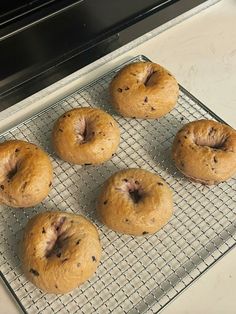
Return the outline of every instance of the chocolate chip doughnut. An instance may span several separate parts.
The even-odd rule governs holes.
[[[41,202],[49,193],[52,183],[53,169],[49,157],[42,149],[31,143],[18,140],[9,140],[11,141],[6,141],[0,144],[0,203],[13,207],[29,207],[34,206]]]
[[[219,183],[228,179],[236,173],[236,132],[233,128],[218,122],[210,120],[200,120],[186,124],[183,128],[179,130],[174,140],[172,151],[172,156],[177,168],[186,176],[195,181],[210,185]]]
[[[38,214],[29,220],[24,231],[22,246],[22,266],[26,277],[36,286],[45,292],[58,294],[67,293],[80,285],[88,279],[96,270],[101,257],[101,247],[98,233],[96,227],[89,221],[82,216],[64,212],[56,211],[51,211]]]
[[[154,233],[160,229],[167,223],[171,216],[173,211],[173,207],[172,192],[166,183],[157,175],[141,169],[128,169],[126,170],[122,170],[114,174],[106,181],[102,190],[98,198],[97,207],[98,214],[102,222],[112,229],[119,232],[132,235],[142,235]]]
[[[64,113],[57,121],[54,126],[52,134],[52,140],[55,151],[60,158],[74,164],[100,164],[110,159],[111,157],[116,151],[118,147],[120,139],[120,133],[119,128],[115,120],[108,114],[100,109],[90,108],[76,108]]]
[[[163,116],[173,109],[177,101],[179,93],[179,88],[176,79],[165,69],[160,65],[150,62],[137,62],[126,66],[115,76],[110,85],[111,102],[117,112],[119,112],[123,117],[144,118],[158,118]]]

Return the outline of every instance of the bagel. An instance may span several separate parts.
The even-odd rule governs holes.
[[[190,122],[178,131],[174,140],[172,150],[172,156],[177,168],[186,176],[192,180],[195,181],[210,185],[216,184],[220,182],[225,181],[231,177],[236,173],[236,131],[229,126],[212,120],[200,120],[198,121]]]
[[[31,207],[36,205],[42,201],[49,193],[52,183],[53,170],[52,165],[48,156],[44,151],[34,144],[28,142],[17,140],[9,140],[11,141],[6,141],[0,144],[0,203],[13,207]]]
[[[90,222],[82,216],[64,212],[56,211],[51,211],[38,214],[29,220],[25,228],[23,237],[21,254],[22,266],[24,273],[28,280],[40,289],[48,293],[61,294],[67,293],[80,285],[88,279],[96,270],[101,257],[101,247],[98,233],[96,227]]]
[[[90,108],[76,108],[64,113],[57,121],[54,126],[52,134],[52,140],[55,151],[60,158],[73,164],[100,164],[110,159],[117,149],[120,141],[120,133],[119,128],[115,120],[108,114],[100,109]]]
[[[159,118],[163,116],[173,109],[177,101],[179,93],[179,87],[175,78],[165,69],[160,65],[150,62],[136,62],[128,65],[121,69],[111,82],[110,89],[111,102],[116,111],[125,117],[138,118],[148,118],[152,119]]]
[[[98,198],[97,207],[98,215],[101,221],[110,228],[121,233],[133,235],[142,235],[155,233],[163,227],[168,221],[172,215],[173,209],[173,205],[172,192],[166,183],[157,175],[142,169],[127,169],[119,171],[111,176],[105,183]]]

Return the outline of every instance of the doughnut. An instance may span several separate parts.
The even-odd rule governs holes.
[[[163,116],[173,109],[177,101],[179,93],[179,87],[176,80],[169,71],[157,64],[150,62],[138,62],[136,63],[130,64],[121,69],[111,82],[110,89],[111,102],[116,111],[125,117],[138,118],[148,118],[152,119],[159,118]]]
[[[52,140],[55,151],[60,158],[70,163],[83,165],[86,164],[100,164],[110,159],[117,149],[120,141],[120,133],[118,125],[114,119],[108,114],[100,109],[90,108],[76,108],[64,113],[56,122],[53,128],[52,136]]]
[[[19,140],[9,140],[0,144],[0,203],[4,204],[11,207],[31,207],[36,205],[46,198],[51,188],[52,182],[53,170],[52,165],[48,156],[42,149],[31,143]]]
[[[101,247],[98,232],[95,226],[88,220],[82,216],[60,211],[48,211],[36,215],[28,221],[24,231],[21,252],[22,269],[27,279],[44,292],[58,294],[63,294],[67,293],[80,285],[93,275],[97,268],[101,257]]]
[[[212,120],[200,120],[191,122],[183,126],[176,135],[173,143],[172,152],[173,159],[177,168],[186,176],[193,181],[195,181],[209,185],[217,184],[220,182],[225,181],[231,177],[236,173],[236,131],[229,126]]]
[[[128,169],[119,171],[114,174],[106,181],[98,198],[97,205],[97,210],[100,220],[111,229],[118,232],[135,236],[155,233],[165,225],[172,216],[173,206],[172,192],[166,183],[157,175],[142,169]]]

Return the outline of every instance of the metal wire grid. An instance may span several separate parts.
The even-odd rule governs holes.
[[[54,179],[53,188],[48,198],[36,208],[15,210],[1,205],[0,210],[1,219],[0,224],[0,268],[6,279],[27,313],[109,313],[155,313],[161,309],[235,244],[235,233],[236,229],[235,214],[236,189],[234,179],[213,187],[208,187],[190,182],[175,169],[170,157],[170,150],[174,135],[181,126],[190,121],[203,118],[217,118],[203,108],[201,104],[182,89],[177,107],[160,120],[147,120],[125,119],[115,114],[109,104],[107,86],[118,68],[92,83],[2,135],[1,141],[15,138],[31,141],[41,146],[50,154],[54,168]],[[25,279],[21,271],[18,251],[22,230],[28,219],[38,212],[56,209],[65,210],[83,214],[90,218],[99,228],[103,250],[102,261],[95,275],[81,287],[64,296],[47,295],[41,292]],[[102,184],[115,170],[129,167],[139,167],[158,173],[174,189],[175,214],[169,223],[155,235],[143,237],[134,237],[118,234],[106,228],[96,219],[95,208],[95,200]],[[54,121],[68,109],[80,107],[93,106],[102,108],[111,113],[119,123],[121,130],[121,142],[118,151],[112,159],[101,166],[73,166],[57,158],[51,149],[50,136]],[[146,58],[139,56],[129,61],[146,60]]]

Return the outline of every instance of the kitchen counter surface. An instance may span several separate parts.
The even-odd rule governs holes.
[[[92,72],[91,70],[94,65],[90,65],[90,70],[86,77],[87,81],[129,58],[139,54],[145,55],[155,62],[162,64],[172,72],[183,86],[232,126],[236,129],[236,33],[235,29],[236,13],[236,0],[223,0],[213,6],[153,37],[149,35],[150,39],[139,45],[137,40],[130,51],[127,46],[117,51],[112,56],[106,56],[100,66]],[[202,313],[215,314],[227,313],[232,314],[236,312],[235,292],[236,286],[236,250],[234,249],[214,266],[187,290],[163,310],[162,314],[198,314]],[[19,312],[10,299],[4,287],[0,284],[0,314],[14,314]],[[15,116],[19,115],[19,109],[25,108],[27,101],[21,103],[10,109]],[[0,114],[0,121],[2,125],[9,122],[9,110]],[[55,91],[55,99],[51,95],[50,102],[55,101],[60,95]],[[85,82],[85,78],[76,81],[77,86]],[[33,102],[31,97],[28,108],[32,111]],[[71,81],[70,89],[75,88],[75,83]]]

